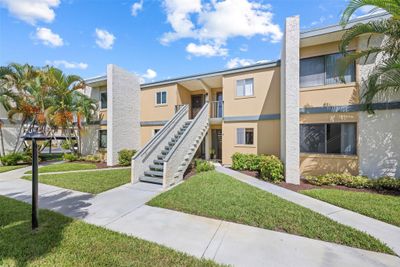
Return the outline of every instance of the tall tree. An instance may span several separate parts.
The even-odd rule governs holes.
[[[352,15],[360,8],[366,6],[374,6],[370,12],[375,12],[382,9],[389,13],[390,17],[379,20],[374,20],[364,24],[360,23],[354,25],[347,30],[343,36],[339,47],[341,52],[345,55],[343,59],[338,62],[339,73],[343,75],[347,67],[355,61],[367,62],[370,57],[375,58],[378,54],[382,55],[382,59],[372,70],[367,80],[363,81],[365,90],[361,96],[362,103],[364,103],[367,110],[373,113],[373,100],[379,94],[387,94],[400,91],[400,0],[351,0],[343,13],[341,20],[343,26],[347,25]],[[348,52],[348,48],[351,42],[363,35],[368,35],[368,46],[365,50]],[[384,36],[383,42],[378,45],[373,45],[371,41],[374,35],[380,35]]]

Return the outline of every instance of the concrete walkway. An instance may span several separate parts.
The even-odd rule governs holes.
[[[340,223],[354,228],[367,233],[387,244],[397,255],[400,255],[400,228],[384,222],[377,220],[343,208],[338,207],[333,205],[310,197],[284,188],[270,183],[265,182],[255,178],[221,166],[216,166],[216,170],[220,172],[231,176],[241,181],[273,194],[287,200],[312,210]]]
[[[161,187],[157,185],[137,183],[124,185],[106,192],[97,195],[93,195],[42,184],[39,187],[40,194],[39,203],[41,207],[57,211],[71,217],[77,218],[96,225],[158,243],[195,256],[212,259],[219,263],[241,266],[361,266],[400,266],[400,258],[393,256],[344,246],[244,225],[192,215],[165,209],[146,206],[146,202],[161,192]],[[0,195],[22,200],[29,203],[31,195],[31,182],[17,178],[27,170],[20,169],[15,171],[0,174]]]

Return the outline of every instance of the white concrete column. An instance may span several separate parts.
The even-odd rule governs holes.
[[[299,60],[300,38],[299,16],[294,16],[286,18],[282,49],[281,64],[281,119],[281,158],[283,161],[285,168],[285,178],[287,183],[299,184],[300,182],[299,159],[300,161],[299,142]]]
[[[139,78],[135,75],[124,70],[114,65],[110,64],[107,67],[107,165],[112,166],[118,164],[118,152],[123,149],[134,149],[138,150],[140,146],[140,87]]]

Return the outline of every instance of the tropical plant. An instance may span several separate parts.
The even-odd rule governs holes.
[[[373,113],[373,107],[372,102],[377,95],[384,94],[388,94],[400,91],[400,0],[351,0],[342,15],[341,24],[345,27],[354,13],[360,8],[366,6],[374,6],[370,12],[372,13],[382,9],[392,15],[380,20],[373,20],[366,23],[358,23],[348,28],[342,38],[339,48],[344,55],[343,59],[339,61],[338,66],[339,74],[343,77],[347,67],[355,61],[361,61],[365,63],[371,58],[375,58],[379,54],[382,58],[377,65],[374,67],[366,80],[362,81],[365,89],[361,96],[362,103],[365,104],[365,109]],[[347,52],[351,42],[362,35],[368,35],[367,46],[364,50]],[[378,44],[372,43],[372,38],[377,35],[384,36],[383,42]]]

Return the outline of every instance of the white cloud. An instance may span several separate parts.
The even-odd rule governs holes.
[[[52,22],[55,17],[55,13],[53,9],[58,7],[60,3],[60,0],[0,0],[0,4],[6,7],[11,14],[16,17],[30,24],[36,24],[37,21]]]
[[[138,12],[142,10],[143,8],[143,0],[138,1],[140,2],[136,2],[132,4],[131,9],[131,15],[133,16],[137,16]]]
[[[100,47],[104,49],[112,49],[112,47],[116,38],[113,34],[103,29],[100,29],[96,28],[95,33],[96,31],[96,44]]]
[[[193,38],[205,42],[217,44],[224,44],[230,38],[239,36],[246,37],[251,37],[258,34],[270,37],[271,42],[278,42],[283,35],[278,24],[272,23],[273,13],[269,11],[272,6],[263,4],[258,0],[250,2],[249,0],[235,0],[211,1],[202,5],[200,0],[187,1],[185,0],[163,0],[167,15],[167,20],[170,24],[173,30],[164,34],[161,41],[164,44],[183,38]],[[191,18],[195,16],[197,20]]]
[[[203,56],[207,57],[220,56],[227,56],[228,52],[228,49],[224,48],[221,47],[217,45],[203,44],[198,45],[194,43],[189,43],[186,47],[186,51],[191,54],[195,56]]]
[[[226,63],[226,67],[230,69],[233,68],[241,67],[245,66],[249,66],[249,65],[265,63],[269,62],[269,60],[261,60],[257,61],[250,59],[244,59],[236,57],[231,59]]]
[[[52,65],[56,67],[63,67],[67,69],[83,69],[81,70],[87,69],[88,65],[87,63],[83,63],[81,62],[79,63],[75,62],[71,62],[64,60],[57,60],[51,61],[47,60],[46,63],[48,65]]]
[[[52,30],[47,28],[41,27],[40,27],[36,29],[35,38],[39,40],[45,45],[53,47],[56,47],[63,46],[64,43],[62,38],[57,34],[52,32]]]
[[[157,72],[152,69],[147,69],[146,73],[142,75],[143,78],[148,79],[153,79],[157,76]]]
[[[246,44],[244,44],[238,49],[243,52],[247,52],[248,50],[248,45]]]

